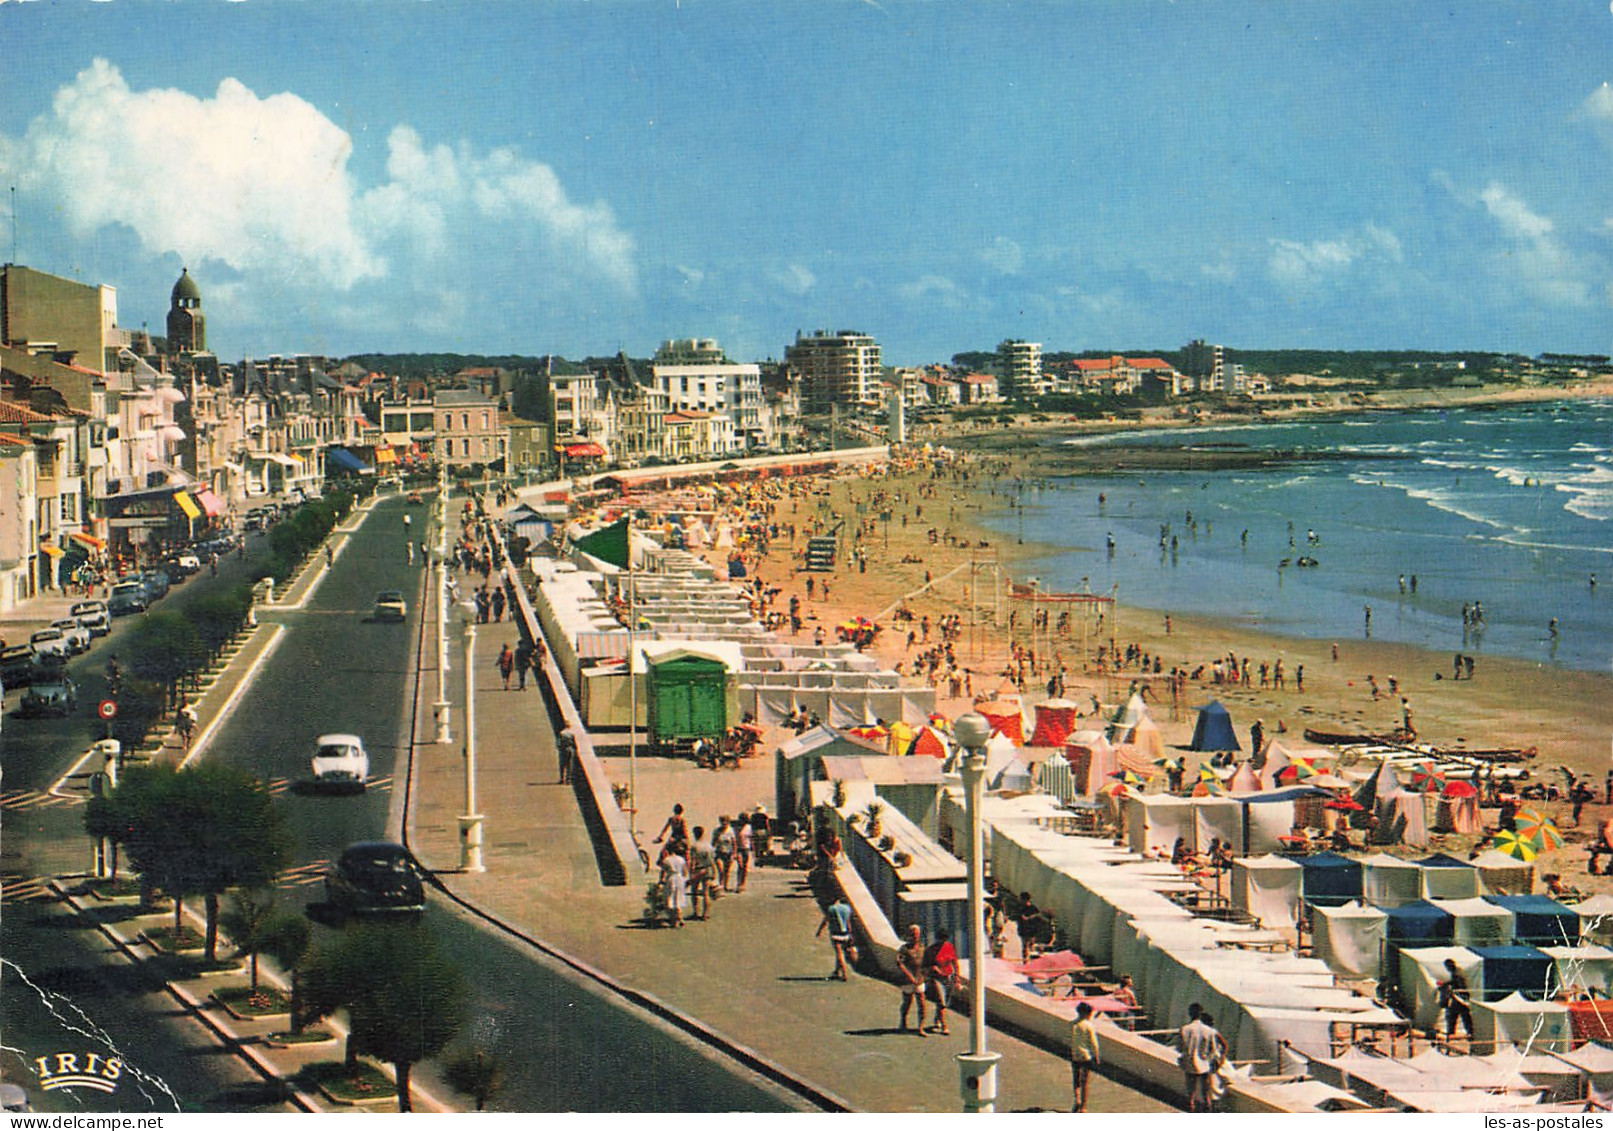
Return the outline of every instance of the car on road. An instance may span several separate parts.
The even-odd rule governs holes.
[[[128,580],[120,582],[113,586],[107,602],[108,611],[114,617],[146,611],[149,601],[144,585],[139,580]]]
[[[139,576],[139,581],[146,588],[148,604],[156,601],[166,596],[170,588],[170,580],[166,573],[160,570],[149,570],[142,572]]]
[[[418,491],[412,491],[408,494],[406,502],[410,505],[423,505],[423,495]]]
[[[106,604],[98,599],[74,604],[70,610],[72,617],[94,637],[108,635],[111,629],[110,618]]]
[[[362,791],[368,778],[369,762],[361,737],[351,734],[333,733],[319,736],[316,740],[316,750],[310,761],[314,782],[318,786],[352,787]]]
[[[54,675],[36,679],[23,694],[19,708],[19,714],[31,717],[53,716],[64,717],[71,714],[76,707],[76,687],[72,680],[60,672]]]
[[[34,632],[30,638],[30,646],[37,656],[53,656],[65,661],[72,653],[72,647],[60,628],[52,626]]]
[[[52,622],[51,626],[61,631],[63,638],[67,643],[69,655],[78,655],[89,651],[91,644],[91,635],[88,629],[81,625],[77,619],[65,618]]]
[[[402,592],[397,590],[387,590],[379,593],[375,600],[373,610],[373,619],[377,621],[394,621],[401,622],[407,619],[407,604]]]
[[[29,645],[17,645],[0,650],[0,686],[11,688],[26,686],[32,682],[39,670],[38,658]]]
[[[418,913],[426,908],[421,868],[407,848],[399,844],[383,841],[366,841],[349,845],[326,875],[326,892],[329,903],[339,910],[349,914],[384,913]]]

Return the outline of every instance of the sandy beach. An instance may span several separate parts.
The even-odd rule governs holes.
[[[1003,585],[1030,577],[1046,547],[1005,543],[977,526],[978,516],[999,505],[977,462],[971,470],[934,480],[928,470],[893,470],[878,476],[846,475],[819,482],[812,497],[779,500],[775,518],[800,528],[788,560],[781,540],[755,572],[770,585],[783,587],[774,607],[785,608],[792,594],[802,598],[807,638],[819,624],[831,640],[836,624],[863,615],[883,625],[871,651],[907,674],[912,657],[939,641],[939,630],[908,648],[906,624],[896,624],[889,613],[904,601],[918,630],[923,617],[961,616],[963,629],[952,647],[976,699],[1010,688],[1006,676],[1014,643],[1038,649],[1038,671],[1025,682],[1025,701],[1045,699],[1049,658],[1065,670],[1065,697],[1085,706],[1114,703],[1128,689],[1131,672],[1099,674],[1094,661],[1098,640],[1091,631],[1084,656],[1078,612],[1067,635],[1030,632],[1031,602],[991,599],[995,572]],[[1209,677],[1190,683],[1175,711],[1167,698],[1154,709],[1167,746],[1185,746],[1191,738],[1195,707],[1215,697],[1227,706],[1246,745],[1249,725],[1262,718],[1267,736],[1303,746],[1303,729],[1387,733],[1401,724],[1401,694],[1411,703],[1420,741],[1477,749],[1534,747],[1539,753],[1529,764],[1536,778],[1563,786],[1559,765],[1592,779],[1600,802],[1613,724],[1613,677],[1502,658],[1481,658],[1472,679],[1451,680],[1451,655],[1365,639],[1316,640],[1268,634],[1239,625],[1171,612],[1168,635],[1163,610],[1127,607],[1124,592],[1103,632],[1123,649],[1132,644],[1164,665],[1196,669],[1230,653],[1251,659],[1251,671],[1281,658],[1289,678],[1285,690],[1242,685],[1211,687]],[[846,519],[844,550],[833,574],[806,574],[795,570],[811,519],[821,516],[827,525]],[[1582,829],[1573,829],[1566,803],[1555,805],[1570,843],[1553,866],[1585,888],[1600,884],[1584,874],[1584,853],[1575,844],[1613,810],[1598,803],[1587,808]],[[945,679],[938,686],[938,710],[952,717],[970,708],[970,695],[951,696]],[[890,522],[878,521],[874,500],[881,492],[892,501]],[[856,549],[867,552],[866,573],[856,568]],[[1373,699],[1367,676],[1375,676],[1382,694]],[[1303,666],[1304,688],[1298,691],[1293,677]],[[977,613],[971,625],[971,573]],[[1398,681],[1399,695],[1388,693],[1390,676]],[[1014,632],[1005,622],[1016,611]]]

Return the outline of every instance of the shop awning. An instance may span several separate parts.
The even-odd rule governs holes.
[[[40,547],[41,551],[51,558],[59,558],[63,556],[65,551],[59,547],[48,543],[42,543]]]
[[[389,448],[380,448],[375,451],[375,460],[377,464],[391,464],[397,462],[398,457],[396,452]]]
[[[175,491],[174,500],[189,519],[194,520],[201,518],[203,514],[202,510],[191,496],[186,491]]]
[[[196,499],[200,504],[207,515],[211,517],[220,517],[224,515],[227,509],[223,501],[210,489],[204,488],[196,493]]]
[[[584,458],[599,458],[605,456],[605,450],[599,445],[591,442],[567,445],[564,450],[565,457],[573,459]]]
[[[343,448],[330,448],[326,452],[327,465],[342,470],[358,475],[371,470],[364,462],[352,453]]]
[[[268,452],[263,458],[282,465],[290,467],[297,467],[301,465],[299,461],[287,455],[277,452]]]
[[[80,531],[75,531],[70,533],[71,538],[87,548],[100,552],[106,550],[106,543],[103,539],[88,533]]]

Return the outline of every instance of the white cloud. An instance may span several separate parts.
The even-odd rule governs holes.
[[[1477,197],[1512,245],[1503,256],[1504,266],[1537,298],[1556,305],[1583,306],[1590,301],[1590,287],[1586,278],[1588,267],[1558,239],[1552,220],[1535,212],[1521,199],[1500,183],[1492,181]]]
[[[1282,285],[1296,287],[1314,286],[1362,262],[1399,262],[1403,255],[1399,239],[1389,230],[1368,222],[1359,232],[1350,232],[1334,238],[1305,242],[1271,239],[1271,253],[1268,259],[1268,270],[1273,279]]]
[[[1023,248],[1014,240],[1000,236],[995,238],[992,244],[980,252],[980,257],[986,264],[1000,273],[1011,275],[1018,274],[1023,269],[1025,258]]]
[[[816,275],[804,265],[791,263],[769,272],[769,277],[774,284],[791,295],[803,296],[817,284]]]
[[[699,269],[680,264],[675,266],[675,270],[683,277],[685,283],[691,287],[699,285],[705,279],[705,272]]]
[[[298,278],[342,292],[371,279],[403,284],[451,318],[455,302],[428,292],[425,274],[451,288],[497,259],[496,269],[540,287],[543,276],[606,284],[621,294],[636,289],[635,243],[606,204],[573,201],[551,167],[504,148],[480,152],[468,144],[427,146],[413,129],[403,124],[390,131],[385,181],[365,190],[348,170],[354,140],[313,105],[290,92],[261,97],[233,78],[224,79],[210,98],[170,89],[131,90],[118,68],[101,58],[56,93],[50,110],[34,120],[22,138],[0,137],[0,169],[21,187],[49,199],[77,239],[88,239],[107,226],[124,225],[155,255],[176,255],[193,269],[209,259],[239,271],[248,290],[270,279]],[[330,314],[367,305],[330,302]]]
[[[34,120],[21,140],[6,144],[3,155],[7,170],[25,187],[48,194],[75,235],[83,239],[110,225],[126,225],[152,253],[175,253],[191,264],[211,258],[243,271],[284,271],[288,265],[305,266],[343,288],[386,269],[355,227],[348,165],[352,139],[310,104],[289,93],[260,98],[235,79],[224,79],[211,99],[172,90],[132,91],[117,68],[98,58],[55,95],[51,111]]]
[[[1613,88],[1606,81],[1592,92],[1582,104],[1582,111],[1594,120],[1613,122]]]
[[[1513,238],[1534,241],[1542,241],[1549,237],[1554,228],[1552,221],[1535,213],[1522,201],[1497,182],[1491,182],[1479,195],[1480,200],[1505,233]]]
[[[925,275],[917,280],[897,287],[897,294],[911,302],[932,303],[948,310],[958,310],[965,306],[969,297],[964,288],[949,278],[938,275]]]

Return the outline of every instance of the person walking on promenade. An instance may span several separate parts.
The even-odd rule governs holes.
[[[848,981],[848,958],[853,965],[858,958],[851,934],[852,909],[843,894],[838,894],[833,902],[826,908],[815,937],[821,937],[827,929],[835,957],[835,967],[828,980]]]
[[[923,967],[926,980],[926,994],[935,1006],[935,1021],[930,1031],[949,1036],[947,1021],[947,1010],[951,994],[955,990],[958,976],[958,956],[947,929],[939,928],[936,935],[936,941],[926,948],[923,959]]]
[[[494,622],[501,622],[505,607],[506,601],[504,590],[501,586],[493,591],[490,598]]]
[[[183,749],[187,751],[190,749],[197,720],[197,713],[194,706],[187,698],[182,699],[177,715],[176,723]]]
[[[1445,1014],[1447,1047],[1454,1037],[1458,1023],[1462,1024],[1471,1046],[1474,1033],[1469,987],[1465,978],[1458,969],[1454,960],[1448,958],[1443,962],[1448,977],[1437,986],[1439,1004]]]
[[[514,668],[518,683],[518,690],[524,691],[526,686],[528,671],[531,665],[531,644],[523,637],[517,642],[514,653]]]
[[[1199,1021],[1208,1034],[1210,1071],[1205,1078],[1205,1111],[1214,1111],[1226,1089],[1226,1079],[1223,1074],[1228,1052],[1228,1047],[1224,1037],[1215,1029],[1213,1017],[1209,1012],[1202,1012]]]
[[[754,853],[754,832],[750,822],[743,813],[735,821],[736,845],[736,875],[734,891],[744,892],[749,874]]]
[[[676,851],[681,851],[688,843],[688,827],[684,814],[684,809],[681,803],[675,803],[671,814],[652,843],[660,843],[664,840]]]
[[[1196,1002],[1190,1004],[1188,1011],[1189,1020],[1179,1031],[1179,1063],[1184,1073],[1189,1112],[1207,1111],[1209,1104],[1209,1078],[1213,1048],[1212,1031],[1201,1021],[1202,1007]]]
[[[691,918],[705,921],[709,916],[709,900],[710,884],[715,872],[715,858],[703,827],[695,826],[693,830],[694,839],[689,856],[689,876],[691,903]]]
[[[724,815],[719,817],[719,825],[713,836],[713,845],[719,882],[723,891],[730,890],[734,858],[737,848],[737,839],[729,817]]]
[[[675,928],[684,926],[683,908],[688,892],[688,863],[670,842],[662,851],[660,858],[660,875],[671,923]]]
[[[917,1033],[921,1037],[927,1036],[925,1029],[926,1009],[923,996],[924,989],[922,931],[918,924],[911,924],[906,939],[897,954],[898,978],[902,995],[899,1023],[899,1031],[908,1032],[908,1019],[913,1003],[917,1001],[918,1023]]]
[[[1091,1004],[1083,1001],[1077,1005],[1074,1020],[1071,1028],[1070,1055],[1072,1074],[1072,1113],[1080,1113],[1086,1110],[1089,1080],[1092,1069],[1100,1063],[1097,1035],[1092,1020],[1093,1012]]]
[[[577,745],[575,733],[572,728],[566,727],[558,734],[556,743],[559,766],[559,784],[568,784],[577,758]]]
[[[505,643],[497,660],[497,667],[501,676],[503,690],[510,690],[510,682],[515,666],[515,657],[510,645]]]

